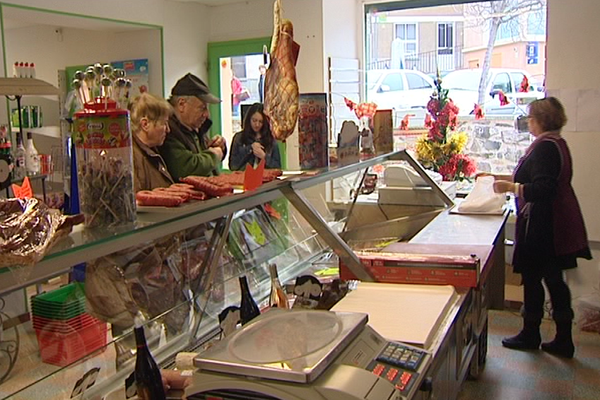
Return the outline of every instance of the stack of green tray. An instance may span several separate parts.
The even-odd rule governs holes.
[[[84,284],[79,282],[73,282],[58,289],[31,297],[32,315],[55,320],[65,320],[73,318],[85,313],[85,297]]]

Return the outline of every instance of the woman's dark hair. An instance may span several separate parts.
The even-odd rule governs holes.
[[[247,145],[252,144],[255,140],[255,134],[252,129],[251,122],[252,116],[257,113],[261,114],[263,118],[263,125],[260,131],[261,137],[260,142],[264,147],[267,154],[271,150],[274,144],[274,139],[269,126],[269,121],[264,112],[264,107],[262,103],[254,103],[248,110],[244,118],[243,125],[242,135],[241,139],[243,144]]]
[[[534,118],[538,123],[544,132],[560,130],[567,122],[566,114],[564,108],[558,99],[554,97],[547,97],[542,99],[536,100],[529,105],[529,116]]]

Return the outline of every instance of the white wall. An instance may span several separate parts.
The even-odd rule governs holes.
[[[351,58],[362,58],[362,5],[356,0],[325,0],[323,3],[323,35],[326,57]]]
[[[254,1],[236,4],[226,5],[215,7],[210,7],[210,25],[209,42],[215,42],[228,41],[271,36],[273,32],[273,0],[252,0]]]
[[[33,61],[36,65],[36,77],[54,85],[58,85],[57,71],[63,69],[67,66],[82,65],[89,65],[95,62],[106,62],[140,58],[149,58],[150,80],[149,84],[152,92],[162,96],[162,70],[160,48],[160,30],[125,31],[117,33],[92,31],[73,28],[64,28],[59,36],[55,31],[55,27],[47,25],[35,25],[5,31],[5,39],[8,69],[14,61]]]
[[[596,66],[600,64],[600,53],[594,38],[600,36],[600,26],[597,19],[600,14],[600,3],[596,0],[577,0],[577,6],[562,0],[548,0],[548,29],[546,82],[548,90],[570,90],[589,89],[600,90],[600,75],[595,72]],[[592,293],[597,292],[600,273],[600,214],[598,210],[598,197],[600,185],[600,159],[597,154],[600,143],[600,126],[595,132],[563,132],[572,153],[574,168],[573,185],[583,210],[595,260],[589,261],[580,261],[577,270],[568,272],[570,284],[575,298]],[[596,106],[600,111],[600,103]],[[569,118],[576,118],[573,114]]]
[[[165,96],[178,78],[189,71],[207,80],[206,66],[207,58],[206,52],[210,26],[209,12],[210,8],[193,2],[183,2],[168,0],[105,0],[101,1],[81,0],[76,1],[60,0],[21,0],[13,4],[97,17],[162,26],[165,51]],[[102,40],[87,43],[87,47],[95,46]],[[80,47],[73,48],[71,52],[86,51]],[[135,53],[135,48],[130,50]]]

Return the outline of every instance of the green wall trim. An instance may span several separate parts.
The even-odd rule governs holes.
[[[208,69],[208,84],[213,94],[220,98],[221,97],[220,82],[220,71],[219,62],[221,58],[241,55],[262,54],[264,44],[270,50],[271,37],[262,37],[243,40],[212,42],[207,43]],[[221,113],[219,104],[210,104],[209,107],[213,125],[211,129],[211,134],[221,134],[222,130],[221,123]],[[286,143],[279,143],[280,152],[282,161],[282,166],[285,170],[287,164]]]

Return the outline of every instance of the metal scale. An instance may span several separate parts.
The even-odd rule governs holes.
[[[260,400],[347,400],[351,399],[384,400],[411,399],[420,387],[431,360],[431,355],[421,349],[400,343],[387,341],[367,324],[368,314],[306,310],[271,310],[251,323],[197,357],[194,362],[198,369],[194,374],[192,384],[185,390],[188,400],[210,400],[253,399]]]

